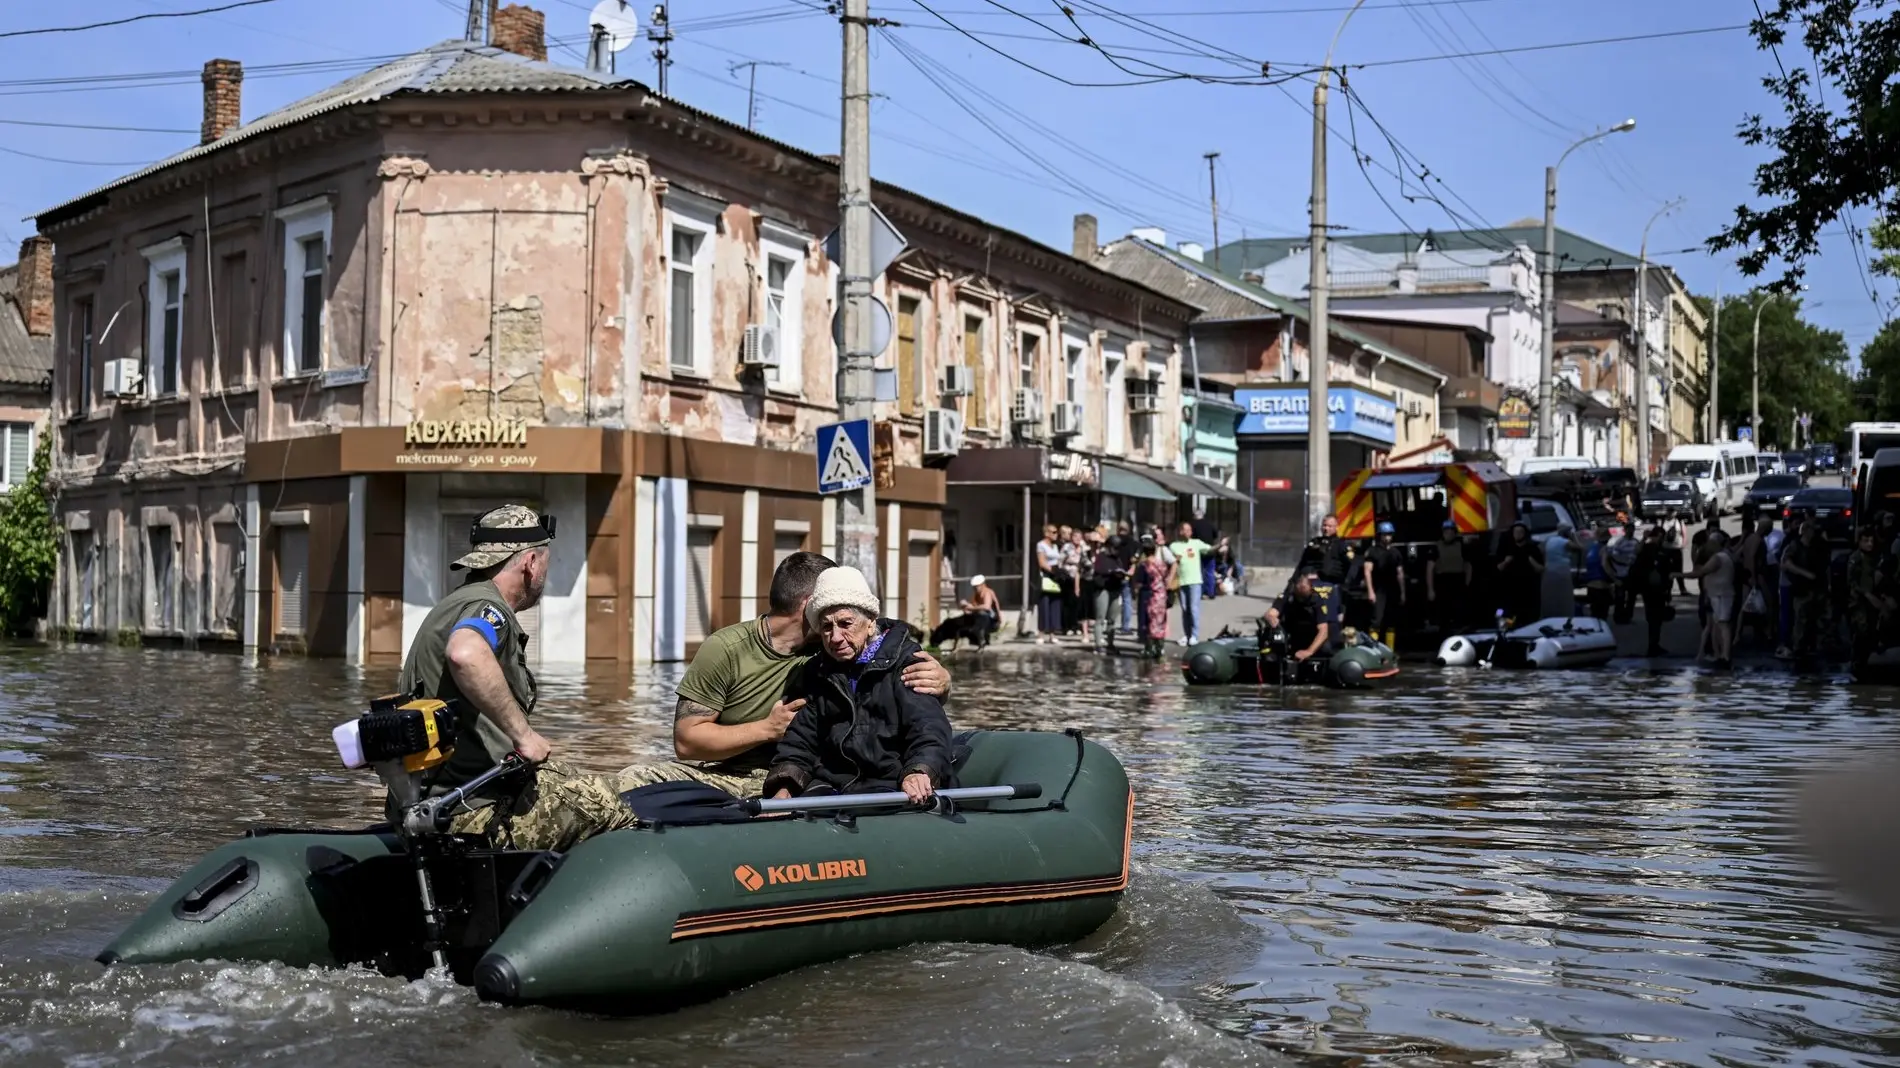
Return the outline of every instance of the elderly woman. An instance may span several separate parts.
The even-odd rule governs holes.
[[[764,796],[783,798],[796,794],[885,792],[900,789],[914,801],[927,800],[937,788],[952,785],[951,728],[939,698],[910,691],[900,680],[901,668],[921,650],[905,623],[879,618],[879,603],[861,572],[840,566],[821,573],[806,607],[808,621],[822,643],[823,655],[812,657],[791,687],[808,701],[781,738],[763,789]]]

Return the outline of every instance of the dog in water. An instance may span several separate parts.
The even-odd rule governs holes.
[[[966,641],[975,645],[980,652],[989,642],[991,619],[987,614],[979,612],[968,612],[944,619],[931,633],[931,643],[940,649],[953,642],[952,651]]]

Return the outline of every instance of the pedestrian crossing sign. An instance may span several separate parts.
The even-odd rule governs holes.
[[[872,483],[873,477],[871,463],[871,427],[869,419],[859,419],[820,426],[816,436],[816,452],[819,494],[830,494],[858,490]]]

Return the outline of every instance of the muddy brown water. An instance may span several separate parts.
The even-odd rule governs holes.
[[[110,648],[0,647],[0,1062],[24,1065],[737,1065],[741,1066],[1240,1065],[1352,1059],[1407,1066],[1520,1062],[1731,1065],[1900,1063],[1900,937],[1844,904],[1803,858],[1786,823],[1792,790],[1806,770],[1900,744],[1888,694],[1768,673],[1407,674],[1374,694],[1186,689],[1166,668],[1051,656],[959,665],[953,717],[968,727],[1083,727],[1122,757],[1138,789],[1136,879],[1115,920],[1083,944],[1044,950],[929,944],[803,970],[678,1013],[630,1020],[490,1007],[446,981],[405,982],[363,972],[212,963],[104,970],[90,958],[148,898],[209,848],[257,824],[357,824],[376,816],[372,782],[337,767],[327,731],[394,676],[327,663]],[[548,677],[539,722],[564,757],[604,770],[665,751],[676,668]]]

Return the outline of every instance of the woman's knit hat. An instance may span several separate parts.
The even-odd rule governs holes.
[[[806,607],[807,620],[813,625],[827,613],[839,607],[855,607],[874,618],[880,614],[880,604],[862,573],[850,567],[833,567],[820,574]]]

